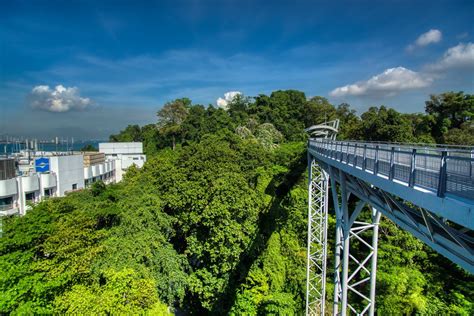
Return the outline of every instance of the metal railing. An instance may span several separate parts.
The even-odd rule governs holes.
[[[463,149],[452,147],[411,146],[405,144],[373,143],[349,141],[349,142],[318,139],[310,139],[308,147],[319,154],[373,174],[386,177],[392,181],[396,180],[405,183],[410,187],[418,187],[436,192],[439,197],[443,197],[447,194],[474,200],[474,148],[468,149]]]

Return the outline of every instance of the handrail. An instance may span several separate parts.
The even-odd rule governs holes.
[[[414,142],[396,142],[380,141],[376,141],[358,140],[353,139],[349,140],[337,140],[343,142],[352,142],[372,144],[377,144],[396,145],[405,146],[427,147],[437,149],[452,149],[464,151],[474,151],[474,146],[467,145],[447,144],[428,143]]]
[[[309,148],[314,150],[319,154],[378,176],[383,176],[392,181],[400,181],[411,187],[419,187],[433,191],[441,198],[448,194],[474,200],[474,151],[460,150],[451,150],[444,148],[429,148],[392,143],[376,143],[345,141],[336,141],[325,139],[313,139],[309,139]]]

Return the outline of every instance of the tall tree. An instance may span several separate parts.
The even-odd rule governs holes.
[[[142,136],[141,129],[139,125],[128,125],[125,129],[119,132],[118,134],[110,135],[109,140],[112,142],[137,142],[142,141]]]
[[[409,120],[405,118],[402,114],[391,108],[381,106],[380,108],[374,107],[369,108],[368,110],[361,115],[362,123],[362,134],[365,140],[376,141],[403,142],[410,142],[414,140],[413,137],[412,127]]]
[[[336,118],[336,110],[333,105],[329,103],[329,102],[325,97],[315,96],[308,100],[305,104],[304,116],[305,128],[316,124],[320,124],[325,122],[330,121]]]
[[[433,136],[439,141],[443,141],[443,135],[451,128],[459,129],[465,122],[473,122],[474,118],[474,95],[466,94],[461,91],[459,92],[448,92],[437,95],[431,95],[429,100],[425,102],[426,106],[425,109],[428,114],[433,116],[435,120],[435,123],[432,130]]]
[[[181,99],[177,99],[171,102],[169,102],[157,113],[158,119],[157,125],[161,134],[171,136],[172,140],[172,145],[173,151],[176,147],[176,136],[180,134],[181,130],[181,126],[183,122],[186,118],[189,112],[189,107],[191,103],[191,100],[187,98],[183,98]]]

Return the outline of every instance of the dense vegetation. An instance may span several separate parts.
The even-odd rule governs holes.
[[[157,125],[130,126],[110,139],[114,141],[143,141],[149,159],[142,169],[130,168],[121,183],[107,186],[98,181],[88,189],[45,201],[36,206],[24,217],[7,219],[4,225],[4,235],[0,240],[0,313],[138,314],[168,315],[176,311],[192,315],[210,314],[255,315],[302,315],[304,308],[306,241],[306,160],[304,127],[338,117],[341,121],[341,138],[374,140],[474,144],[474,96],[459,92],[433,96],[427,101],[425,114],[403,114],[386,107],[371,107],[359,117],[346,103],[335,107],[322,97],[307,99],[303,93],[291,90],[274,92],[269,96],[261,95],[253,99],[238,97],[224,110],[192,104],[189,99],[181,99],[168,103],[159,111]],[[380,228],[377,310],[383,315],[421,314],[426,315],[459,314],[470,315],[474,314],[474,279],[469,274],[429,249],[421,242],[384,219]],[[330,231],[334,231],[334,219],[330,218]]]

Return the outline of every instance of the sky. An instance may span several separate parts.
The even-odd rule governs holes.
[[[180,97],[189,97],[194,103],[225,107],[226,100],[238,92],[251,97],[281,89],[296,89],[305,92],[307,97],[324,96],[333,104],[347,102],[360,113],[370,106],[386,105],[403,112],[424,112],[424,100],[431,94],[454,90],[474,94],[474,1],[299,1],[216,0],[132,1],[12,1],[0,1],[0,134],[16,135],[41,138],[59,136],[80,139],[105,138],[130,124],[144,124],[156,122],[156,112],[167,102]]]

